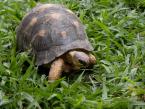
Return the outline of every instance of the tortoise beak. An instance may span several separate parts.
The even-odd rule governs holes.
[[[96,57],[94,55],[90,54],[89,55],[89,60],[91,65],[96,64]]]

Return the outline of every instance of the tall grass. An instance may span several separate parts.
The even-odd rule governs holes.
[[[145,107],[144,99],[145,93],[145,37],[145,18],[145,14],[144,10],[140,8],[138,0],[131,2],[131,0],[34,0],[4,0],[0,2],[0,108],[7,109],[36,109],[99,109],[144,109]],[[77,73],[71,72],[70,76],[65,76],[61,79],[56,81],[53,83],[49,83],[47,79],[47,75],[44,74],[44,72],[38,73],[38,68],[32,63],[34,63],[33,59],[29,56],[27,52],[19,53],[16,52],[16,44],[15,39],[16,35],[15,30],[18,25],[25,14],[27,12],[35,6],[38,2],[43,3],[58,3],[63,4],[70,9],[77,15],[78,15],[82,22],[85,26],[90,41],[94,47],[94,51],[93,52],[97,59],[97,64],[91,69],[82,69]],[[25,65],[24,62],[28,62],[30,65],[24,69]],[[132,8],[133,4],[135,6]]]

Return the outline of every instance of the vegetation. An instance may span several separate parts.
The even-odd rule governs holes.
[[[3,109],[145,109],[145,36],[145,0],[34,0],[1,0],[0,3],[0,108]],[[16,34],[15,30],[18,25],[25,14],[39,2],[42,3],[58,3],[63,4],[77,14],[86,27],[86,31],[91,42],[94,47],[94,53],[97,59],[96,65],[91,69],[81,69],[78,73],[70,72],[70,76],[65,76],[61,79],[56,81],[53,83],[49,83],[46,76],[42,70],[38,74],[38,69],[34,64],[33,60],[26,52],[20,53],[16,53],[16,41],[15,43]],[[29,63],[30,65],[24,69],[25,62]]]

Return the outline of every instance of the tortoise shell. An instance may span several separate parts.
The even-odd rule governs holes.
[[[83,25],[78,18],[73,12],[66,8],[62,5],[56,4],[40,4],[32,9],[23,19],[21,23],[17,29],[17,45],[18,51],[23,51],[31,49],[31,53],[36,57],[36,65],[40,65],[49,63],[55,59],[56,58],[71,50],[78,49],[89,51],[93,50],[93,49],[88,39]]]

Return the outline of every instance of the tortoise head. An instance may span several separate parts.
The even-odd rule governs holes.
[[[77,70],[84,66],[85,67],[92,65],[96,63],[96,59],[95,56],[89,53],[83,51],[79,51],[73,50],[75,51],[69,51],[66,55],[66,61],[71,64],[72,64],[74,68],[72,69]]]

